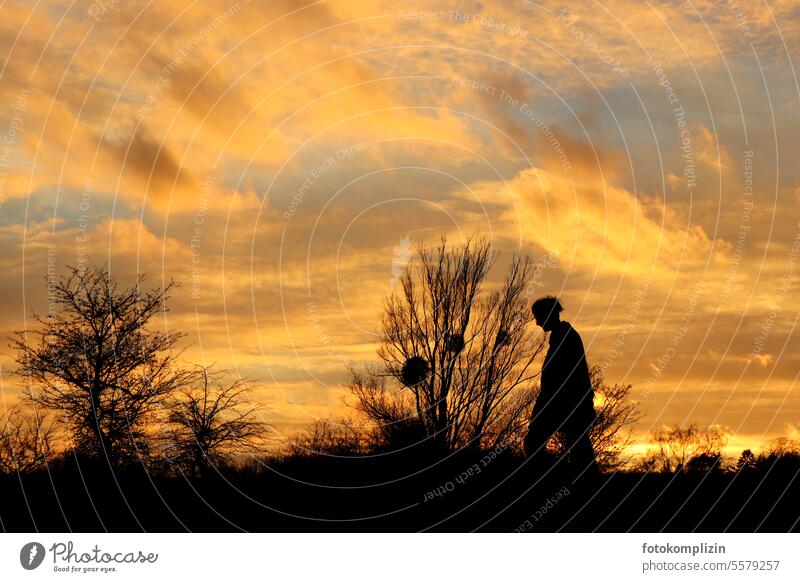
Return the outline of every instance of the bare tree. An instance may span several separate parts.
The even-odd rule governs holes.
[[[41,414],[34,408],[30,410],[24,410],[21,404],[6,409],[0,416],[0,473],[9,474],[19,472],[29,472],[44,466],[53,453],[53,446],[56,430],[54,421],[45,414]]]
[[[428,438],[433,439],[442,450],[451,450],[466,446],[493,446],[498,440],[509,436],[501,424],[512,426],[528,420],[532,386],[538,373],[532,366],[544,345],[532,335],[529,324],[533,318],[525,295],[533,273],[533,265],[528,259],[514,258],[503,283],[493,291],[486,290],[486,279],[496,260],[486,239],[471,240],[457,248],[447,249],[446,239],[434,248],[418,247],[416,255],[400,278],[398,287],[386,300],[378,355],[390,376],[407,390],[404,396],[388,398],[373,386],[368,390],[377,400],[368,395],[354,382],[362,410],[379,423],[396,422],[413,416]]]
[[[764,451],[762,455],[775,457],[790,456],[800,456],[800,442],[787,437],[778,437],[770,441],[768,446]]]
[[[255,451],[263,440],[267,424],[257,419],[257,414],[262,407],[246,400],[254,387],[247,380],[239,378],[229,381],[225,381],[230,372],[223,370],[214,371],[207,367],[199,366],[195,381],[179,391],[177,397],[169,402],[168,422],[171,426],[169,434],[168,453],[172,460],[188,470],[194,476],[203,476],[211,468],[231,461],[236,455]]]
[[[629,384],[616,384],[610,385],[606,383],[603,371],[600,366],[593,366],[590,370],[590,376],[595,393],[595,408],[597,419],[590,430],[589,436],[599,465],[606,469],[618,469],[628,461],[625,452],[632,439],[631,427],[643,417],[638,404],[629,397],[633,386]]]
[[[712,467],[718,465],[721,459],[721,450],[726,441],[726,436],[718,426],[711,426],[704,430],[700,429],[697,425],[693,424],[686,427],[667,428],[652,433],[653,441],[657,445],[657,449],[646,456],[640,463],[640,468],[648,471],[679,472],[690,469],[694,458],[696,467],[703,466]],[[709,459],[717,459],[709,465]]]
[[[99,267],[80,269],[74,267],[54,285],[53,294],[58,312],[44,316],[33,314],[41,329],[18,332],[11,346],[17,350],[18,373],[28,380],[28,398],[42,407],[56,411],[69,429],[76,449],[105,458],[112,464],[148,455],[150,442],[148,427],[166,398],[189,379],[190,373],[175,368],[173,348],[181,335],[175,332],[163,332],[150,329],[151,318],[166,310],[167,293],[173,285],[145,292],[139,290],[145,276],[139,276],[136,285],[130,288],[120,288],[108,271]]]
[[[753,460],[751,452],[750,467],[754,468],[758,468],[764,471],[784,470],[793,474],[800,472],[800,442],[786,437],[778,437],[769,442],[768,446]],[[743,451],[742,457],[746,457]]]

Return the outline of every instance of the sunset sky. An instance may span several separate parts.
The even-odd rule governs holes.
[[[283,436],[319,418],[344,414],[346,362],[373,362],[383,299],[418,244],[485,233],[501,256],[491,281],[497,282],[514,253],[527,254],[543,267],[533,295],[558,294],[585,343],[590,363],[603,365],[610,382],[631,383],[645,415],[636,430],[640,438],[666,425],[720,425],[730,436],[729,451],[758,446],[778,436],[800,437],[798,258],[800,249],[800,83],[794,62],[800,55],[800,9],[796,2],[526,2],[239,1],[161,2],[86,0],[79,2],[3,2],[0,40],[0,337],[31,324],[30,313],[48,311],[47,279],[82,261],[109,262],[119,280],[130,283],[139,271],[155,286],[172,277],[181,282],[160,325],[186,332],[184,359],[234,369],[258,382],[258,398],[270,406],[265,418]],[[11,403],[22,388],[6,341],[0,351],[3,397]]]

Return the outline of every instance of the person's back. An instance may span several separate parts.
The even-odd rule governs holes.
[[[577,331],[567,321],[559,321],[552,329],[549,342],[549,348],[544,361],[541,376],[541,397],[553,404],[551,413],[565,418],[570,417],[575,421],[590,422],[594,420],[593,397],[594,395],[582,341]]]

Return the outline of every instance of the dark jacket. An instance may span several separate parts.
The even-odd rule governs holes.
[[[559,424],[565,423],[564,429],[584,429],[596,419],[593,403],[594,394],[583,344],[578,332],[566,321],[561,321],[550,333],[549,346],[543,365],[541,376],[541,391],[534,408],[534,418],[539,414]]]

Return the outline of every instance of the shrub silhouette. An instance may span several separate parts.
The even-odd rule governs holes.
[[[22,403],[4,410],[0,417],[0,473],[11,474],[21,472],[29,472],[42,468],[53,455],[56,430],[53,419],[46,414],[32,408],[26,410]]]
[[[357,424],[351,419],[321,419],[314,422],[309,428],[290,437],[286,445],[284,455],[288,457],[338,456],[347,457],[363,454],[369,451],[369,436],[364,427]]]

